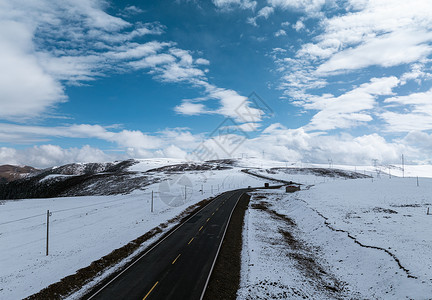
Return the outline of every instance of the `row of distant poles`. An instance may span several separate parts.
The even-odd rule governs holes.
[[[404,154],[402,154],[401,157],[401,163],[402,177],[404,178],[405,173],[404,160]],[[378,163],[378,159],[372,159],[373,163],[375,169],[377,169]],[[389,168],[389,176],[390,174],[390,166]]]
[[[402,178],[405,178],[405,167],[404,156],[402,153],[401,158],[401,162]],[[372,159],[374,167],[377,172],[377,177],[381,177],[379,176],[378,167],[378,160],[376,159]],[[416,183],[418,187],[419,185],[419,178],[420,177],[416,176]],[[388,172],[389,178],[391,178],[391,174],[390,165],[389,167],[389,174]],[[372,179],[373,181],[373,178]]]
[[[401,164],[402,176],[404,179],[405,175],[405,161],[404,154],[402,154],[401,157]],[[378,164],[378,159],[372,159],[373,165],[376,170],[377,170]],[[330,159],[328,159],[329,168],[333,168],[333,161],[330,157]],[[390,166],[389,167],[389,175],[391,178],[391,173]],[[419,186],[419,182],[418,177],[417,175],[417,186]]]
[[[154,192],[152,189],[151,196],[151,211],[153,214],[154,210]],[[188,188],[185,184],[184,189],[184,198],[186,201],[187,197],[187,188]],[[224,184],[222,182],[222,185],[217,184],[217,191],[219,191],[221,186],[223,188],[224,188]],[[200,191],[203,196],[204,193],[204,185],[201,185],[201,189]],[[212,195],[215,189],[216,191],[216,186],[214,189],[212,184],[211,187],[211,193]]]

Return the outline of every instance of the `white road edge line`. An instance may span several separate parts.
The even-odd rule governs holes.
[[[161,240],[157,242],[154,246],[147,251],[136,259],[136,260],[117,275],[113,278],[107,283],[88,298],[86,299],[88,300],[92,299],[94,297],[120,276],[136,263],[142,258],[150,252],[161,243],[186,223],[193,217],[200,212],[209,205],[215,200],[219,197],[223,195],[225,193],[222,193],[217,196],[198,211],[182,223],[175,229]],[[207,282],[206,285],[207,287]]]
[[[202,300],[205,294],[206,289],[210,279],[212,273],[218,256],[224,239],[233,213],[240,199],[246,192],[244,192],[238,197],[237,201],[232,210],[229,217],[226,228],[225,229],[215,257],[213,262],[203,290],[201,295],[200,300]]]

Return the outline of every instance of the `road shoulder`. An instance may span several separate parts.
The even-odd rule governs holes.
[[[223,300],[236,299],[237,291],[239,287],[240,281],[241,254],[242,248],[242,231],[245,212],[249,204],[250,196],[245,193],[242,196],[233,212],[226,234],[212,273],[203,300]]]

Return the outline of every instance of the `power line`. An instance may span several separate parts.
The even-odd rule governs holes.
[[[117,199],[108,201],[100,202],[92,204],[75,207],[53,211],[50,212],[52,213],[56,213],[74,210],[84,208],[101,205],[109,203],[117,202],[122,201],[128,200],[124,198],[119,198],[121,199]],[[46,215],[46,213],[42,213],[44,214],[39,214],[23,218],[13,220],[1,223],[0,224],[1,225],[17,222],[25,220],[42,216]],[[149,193],[143,193],[143,195],[148,194],[150,195],[150,191]],[[133,199],[136,200],[142,200],[140,199]]]

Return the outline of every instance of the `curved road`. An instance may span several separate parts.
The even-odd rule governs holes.
[[[93,300],[98,299],[140,299],[165,299],[201,299],[203,295],[233,210],[241,196],[248,189],[243,189],[222,193],[197,213],[190,218],[168,236],[147,252],[139,259],[98,291],[88,298]]]

